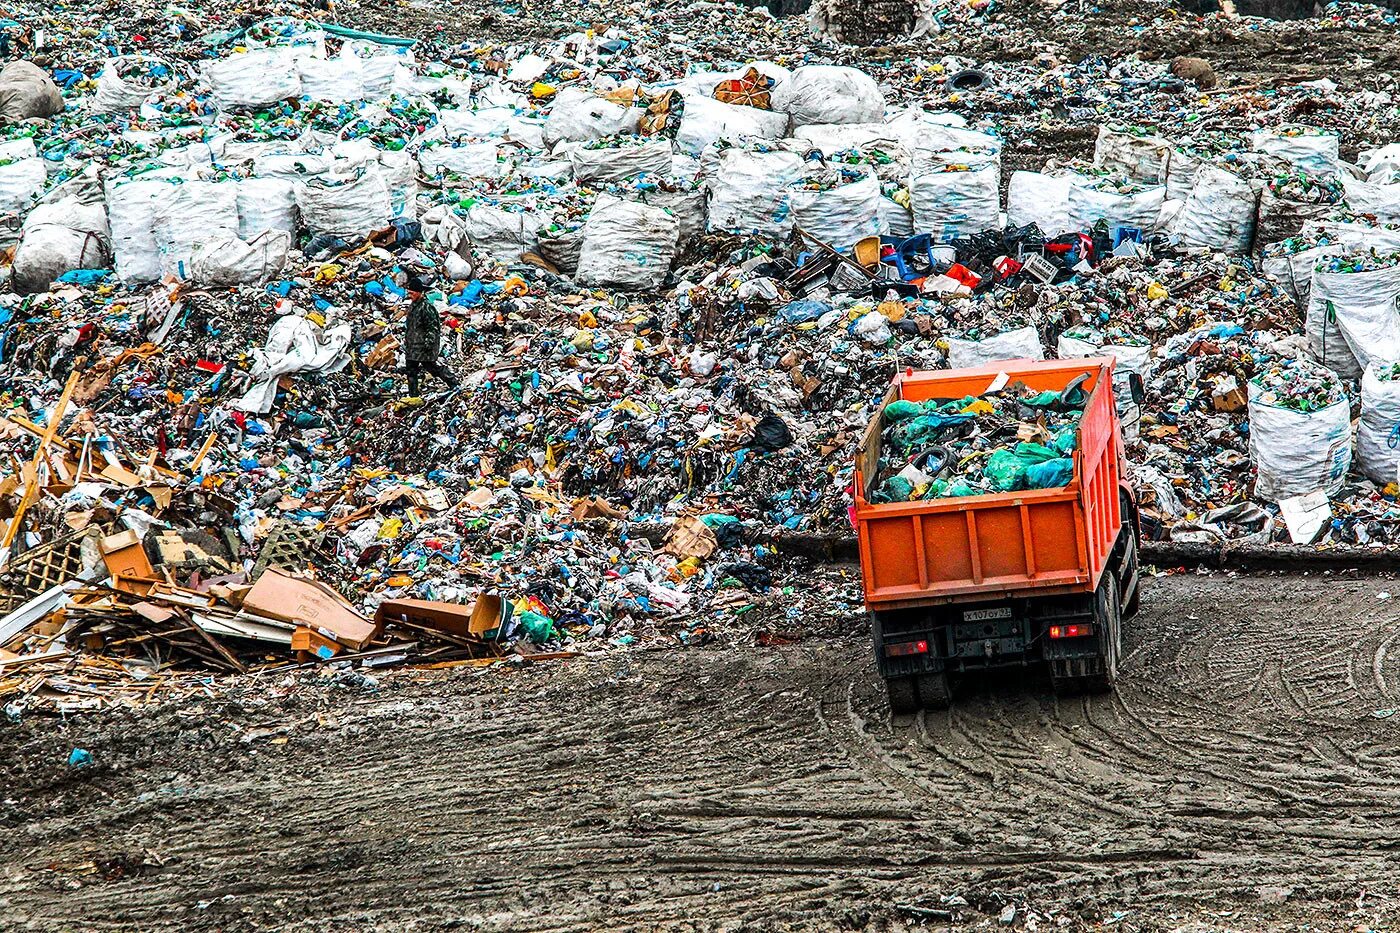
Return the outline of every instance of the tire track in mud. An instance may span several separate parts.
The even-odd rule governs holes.
[[[374,698],[325,698],[319,716],[299,712],[283,746],[243,738],[278,722],[269,712],[214,725],[195,756],[182,741],[187,717],[74,738],[117,765],[86,795],[80,783],[56,793],[40,756],[24,766],[41,798],[14,854],[0,853],[0,928],[183,931],[276,928],[301,933],[340,928],[430,931],[453,929],[627,930],[743,920],[755,928],[829,927],[833,916],[882,917],[912,892],[961,893],[977,904],[1012,900],[1073,911],[1131,909],[1141,930],[1173,929],[1198,905],[1255,904],[1259,886],[1297,888],[1311,918],[1349,916],[1364,892],[1400,888],[1400,713],[1388,714],[1399,684],[1395,626],[1370,610],[1375,588],[1356,582],[1322,589],[1279,578],[1175,578],[1151,581],[1142,615],[1129,627],[1122,681],[1115,695],[1056,699],[1042,678],[1019,676],[961,685],[951,710],[891,719],[863,642],[842,641],[773,649],[666,652],[416,684]],[[151,850],[166,862],[146,875],[103,882],[52,867]]]

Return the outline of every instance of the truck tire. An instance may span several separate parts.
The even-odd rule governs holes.
[[[921,674],[917,679],[918,694],[923,710],[946,710],[950,704],[950,690],[947,672]]]
[[[920,707],[918,693],[914,677],[898,677],[885,680],[890,707],[892,714],[905,714],[917,712]]]
[[[1055,661],[1051,666],[1052,687],[1057,695],[1070,696],[1087,693],[1094,694],[1104,693],[1112,690],[1117,676],[1118,661],[1121,653],[1121,608],[1117,576],[1105,571],[1095,595],[1094,620],[1098,670],[1088,674],[1081,673],[1085,662],[1079,660]]]
[[[1130,527],[1124,557],[1124,569],[1123,578],[1126,587],[1131,587],[1131,593],[1122,609],[1121,619],[1131,618],[1137,614],[1140,607],[1141,585],[1140,560],[1137,536]]]

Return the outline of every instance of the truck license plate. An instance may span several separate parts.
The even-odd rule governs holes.
[[[1009,606],[986,609],[968,610],[964,611],[962,616],[964,621],[968,622],[1012,618],[1012,610]]]

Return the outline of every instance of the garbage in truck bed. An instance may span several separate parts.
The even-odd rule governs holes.
[[[1081,386],[1087,376],[1073,380],[1063,391],[1033,391],[1019,381],[977,396],[916,402],[897,399],[884,404],[879,479],[869,498],[872,503],[913,501],[1066,486],[1073,478],[1073,452],[1077,448],[1079,421],[1088,397]]]

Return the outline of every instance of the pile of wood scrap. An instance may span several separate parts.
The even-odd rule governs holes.
[[[0,618],[0,703],[61,712],[145,702],[165,692],[207,689],[211,677],[335,661],[371,667],[410,662],[438,667],[457,662],[499,659],[506,653],[498,638],[510,607],[499,597],[485,593],[471,605],[409,599],[385,601],[373,618],[367,618],[325,582],[283,568],[269,567],[254,581],[217,559],[165,532],[153,533],[148,542],[129,529],[96,541],[100,563],[33,596],[13,595],[14,609]],[[176,576],[176,567],[191,572]]]

